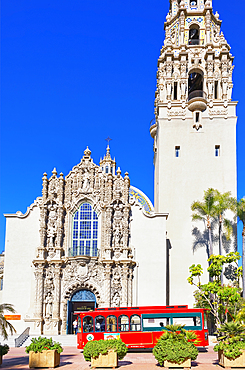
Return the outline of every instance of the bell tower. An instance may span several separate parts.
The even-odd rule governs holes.
[[[155,95],[155,117],[149,130],[154,141],[154,161],[155,171],[154,200],[156,212],[169,212],[167,225],[170,253],[170,304],[193,304],[193,296],[191,287],[185,282],[189,272],[189,267],[194,263],[201,263],[206,266],[207,255],[205,248],[194,248],[194,238],[192,234],[193,227],[200,225],[191,221],[191,205],[193,201],[202,199],[204,191],[211,187],[215,188],[222,192],[229,191],[235,196],[237,187],[236,156],[236,108],[237,102],[232,101],[232,87],[233,57],[230,51],[230,47],[221,31],[221,21],[218,13],[213,12],[212,2],[208,0],[170,0],[170,5],[165,24],[165,39],[158,62],[157,81],[157,87]]]

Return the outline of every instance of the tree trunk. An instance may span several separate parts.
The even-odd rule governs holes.
[[[212,242],[211,227],[210,219],[208,216],[207,220],[207,224],[209,239],[209,248],[210,256],[213,255],[213,246]],[[213,278],[211,277],[208,278],[210,279],[208,280],[213,281]],[[212,261],[209,261],[209,265],[210,265]]]
[[[245,222],[243,226],[242,239],[242,260],[243,276],[243,297],[245,300]]]
[[[223,256],[222,255],[222,217],[220,214],[219,221],[219,255]],[[223,268],[222,266],[221,279],[221,285],[223,285]]]

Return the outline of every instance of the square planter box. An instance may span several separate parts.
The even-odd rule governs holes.
[[[106,368],[111,368],[115,369],[118,365],[118,357],[116,352],[114,351],[108,351],[108,354],[105,355],[99,354],[99,357],[95,358],[91,358],[91,368],[94,369],[101,367]]]
[[[35,353],[34,351],[30,351],[29,354],[29,367],[32,368],[45,367],[49,368],[49,367],[53,368],[60,365],[60,354],[56,352],[58,351],[56,350],[43,350],[45,351]]]
[[[218,353],[219,363],[222,367],[227,368],[225,367],[232,368],[245,368],[245,350],[243,350],[241,355],[233,360],[228,358],[224,356],[223,351],[219,351]]]
[[[184,363],[179,364],[167,361],[164,361],[164,367],[167,368],[178,368],[187,369],[191,369],[191,359],[188,359],[183,362]]]

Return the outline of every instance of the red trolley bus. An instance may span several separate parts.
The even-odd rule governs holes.
[[[186,306],[181,305],[179,306],[157,306],[104,308],[99,308],[92,311],[75,312],[78,322],[78,331],[77,333],[78,349],[83,349],[88,341],[104,339],[121,338],[128,348],[153,348],[161,335],[166,325],[173,324],[180,324],[185,325],[185,329],[194,331],[197,335],[199,341],[198,346],[208,346],[208,333],[206,315],[206,310],[197,308],[190,309]]]

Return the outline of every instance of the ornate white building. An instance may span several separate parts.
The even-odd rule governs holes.
[[[213,14],[211,0],[171,0],[169,13],[166,18],[165,27],[166,36],[158,62],[157,86],[155,105],[155,119],[150,129],[154,142],[155,188],[155,205],[138,189],[130,185],[128,173],[123,176],[111,156],[109,147],[99,165],[94,164],[88,147],[84,152],[84,156],[65,178],[54,169],[50,178],[44,172],[42,197],[38,197],[25,213],[6,214],[6,238],[2,302],[13,303],[21,320],[14,323],[19,334],[27,326],[31,326],[31,333],[58,334],[70,333],[74,311],[96,307],[180,304],[193,304],[193,290],[186,282],[189,266],[194,263],[205,264],[207,257],[205,249],[193,250],[193,238],[190,206],[193,201],[202,198],[204,190],[211,186],[223,192],[230,190],[236,196],[236,102],[231,101],[233,61],[229,46],[220,30],[221,22],[217,13]]]
[[[150,201],[143,193],[131,186],[128,173],[122,178],[120,168],[116,169],[116,162],[111,159],[109,146],[106,155],[99,166],[93,163],[90,150],[87,148],[80,163],[64,178],[62,173],[58,176],[55,168],[50,179],[44,172],[42,194],[25,213],[7,214],[4,278],[3,302],[13,303],[22,320],[14,322],[18,333],[31,325],[31,332],[49,334],[70,333],[74,310],[91,309],[95,307],[145,305],[150,304],[165,304],[166,300],[165,266],[166,262],[165,248],[166,242],[166,222],[167,214],[156,214]],[[153,286],[157,286],[158,294],[154,295]]]

